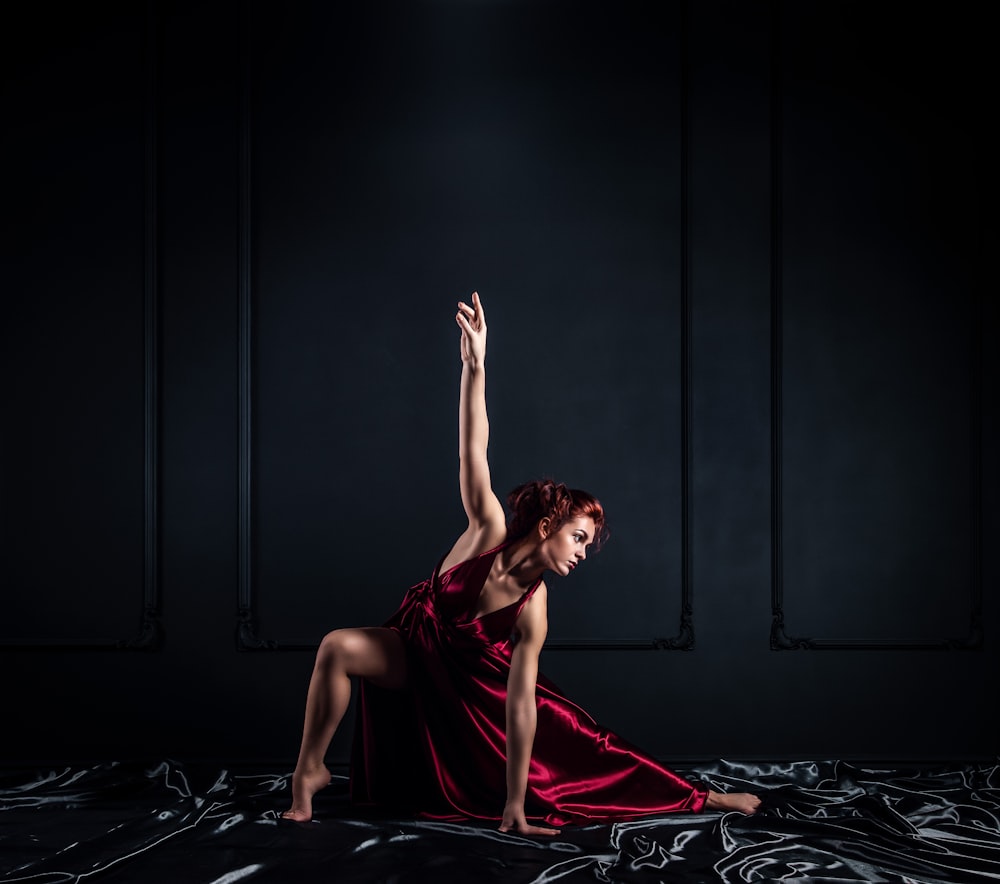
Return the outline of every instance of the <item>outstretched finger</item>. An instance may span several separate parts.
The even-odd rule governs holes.
[[[482,324],[485,324],[485,311],[480,297],[478,291],[474,291],[472,295],[473,305],[478,318]]]

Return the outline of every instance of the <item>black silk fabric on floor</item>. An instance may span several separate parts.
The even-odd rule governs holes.
[[[1000,764],[878,769],[835,761],[748,765],[720,761],[679,772],[718,791],[755,791],[764,801],[757,815],[682,812],[623,823],[568,827],[552,840],[501,834],[492,826],[382,817],[361,813],[349,803],[346,778],[338,778],[316,798],[314,822],[303,825],[278,819],[290,800],[290,772],[229,769],[164,761],[145,765],[113,763],[42,771],[8,771],[0,776],[0,882],[184,882],[188,884],[293,884],[300,881],[375,882],[718,882],[787,881],[834,882],[968,882],[1000,880]]]

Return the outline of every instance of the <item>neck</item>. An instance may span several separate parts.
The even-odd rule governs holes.
[[[529,586],[540,578],[545,571],[545,567],[540,560],[538,543],[528,536],[515,541],[499,553],[497,557],[497,564],[500,572],[500,576],[509,577],[519,584],[525,586]]]

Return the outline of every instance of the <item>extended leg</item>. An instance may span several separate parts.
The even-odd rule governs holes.
[[[402,642],[397,632],[384,628],[337,629],[325,636],[319,648],[307,695],[302,741],[292,782],[293,806],[281,816],[287,819],[305,822],[312,818],[312,797],[330,782],[330,774],[324,763],[325,753],[348,706],[351,694],[351,676],[364,677],[383,687],[401,689],[406,683],[406,660]]]

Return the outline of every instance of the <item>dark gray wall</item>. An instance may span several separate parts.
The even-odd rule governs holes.
[[[457,335],[453,303],[477,287],[489,309],[491,462],[499,491],[541,474],[594,490],[609,508],[613,541],[576,576],[551,584],[550,642],[542,668],[601,720],[663,757],[952,759],[996,755],[1000,742],[993,714],[998,686],[996,310],[986,271],[995,241],[981,28],[966,14],[899,20],[856,4],[442,2],[159,6],[103,14],[22,12],[4,32],[4,131],[0,642],[6,674],[3,761],[159,757],[294,761],[312,647],[330,627],[383,621],[408,586],[424,578],[463,527],[456,480]],[[345,761],[349,740],[340,734],[330,759]]]

